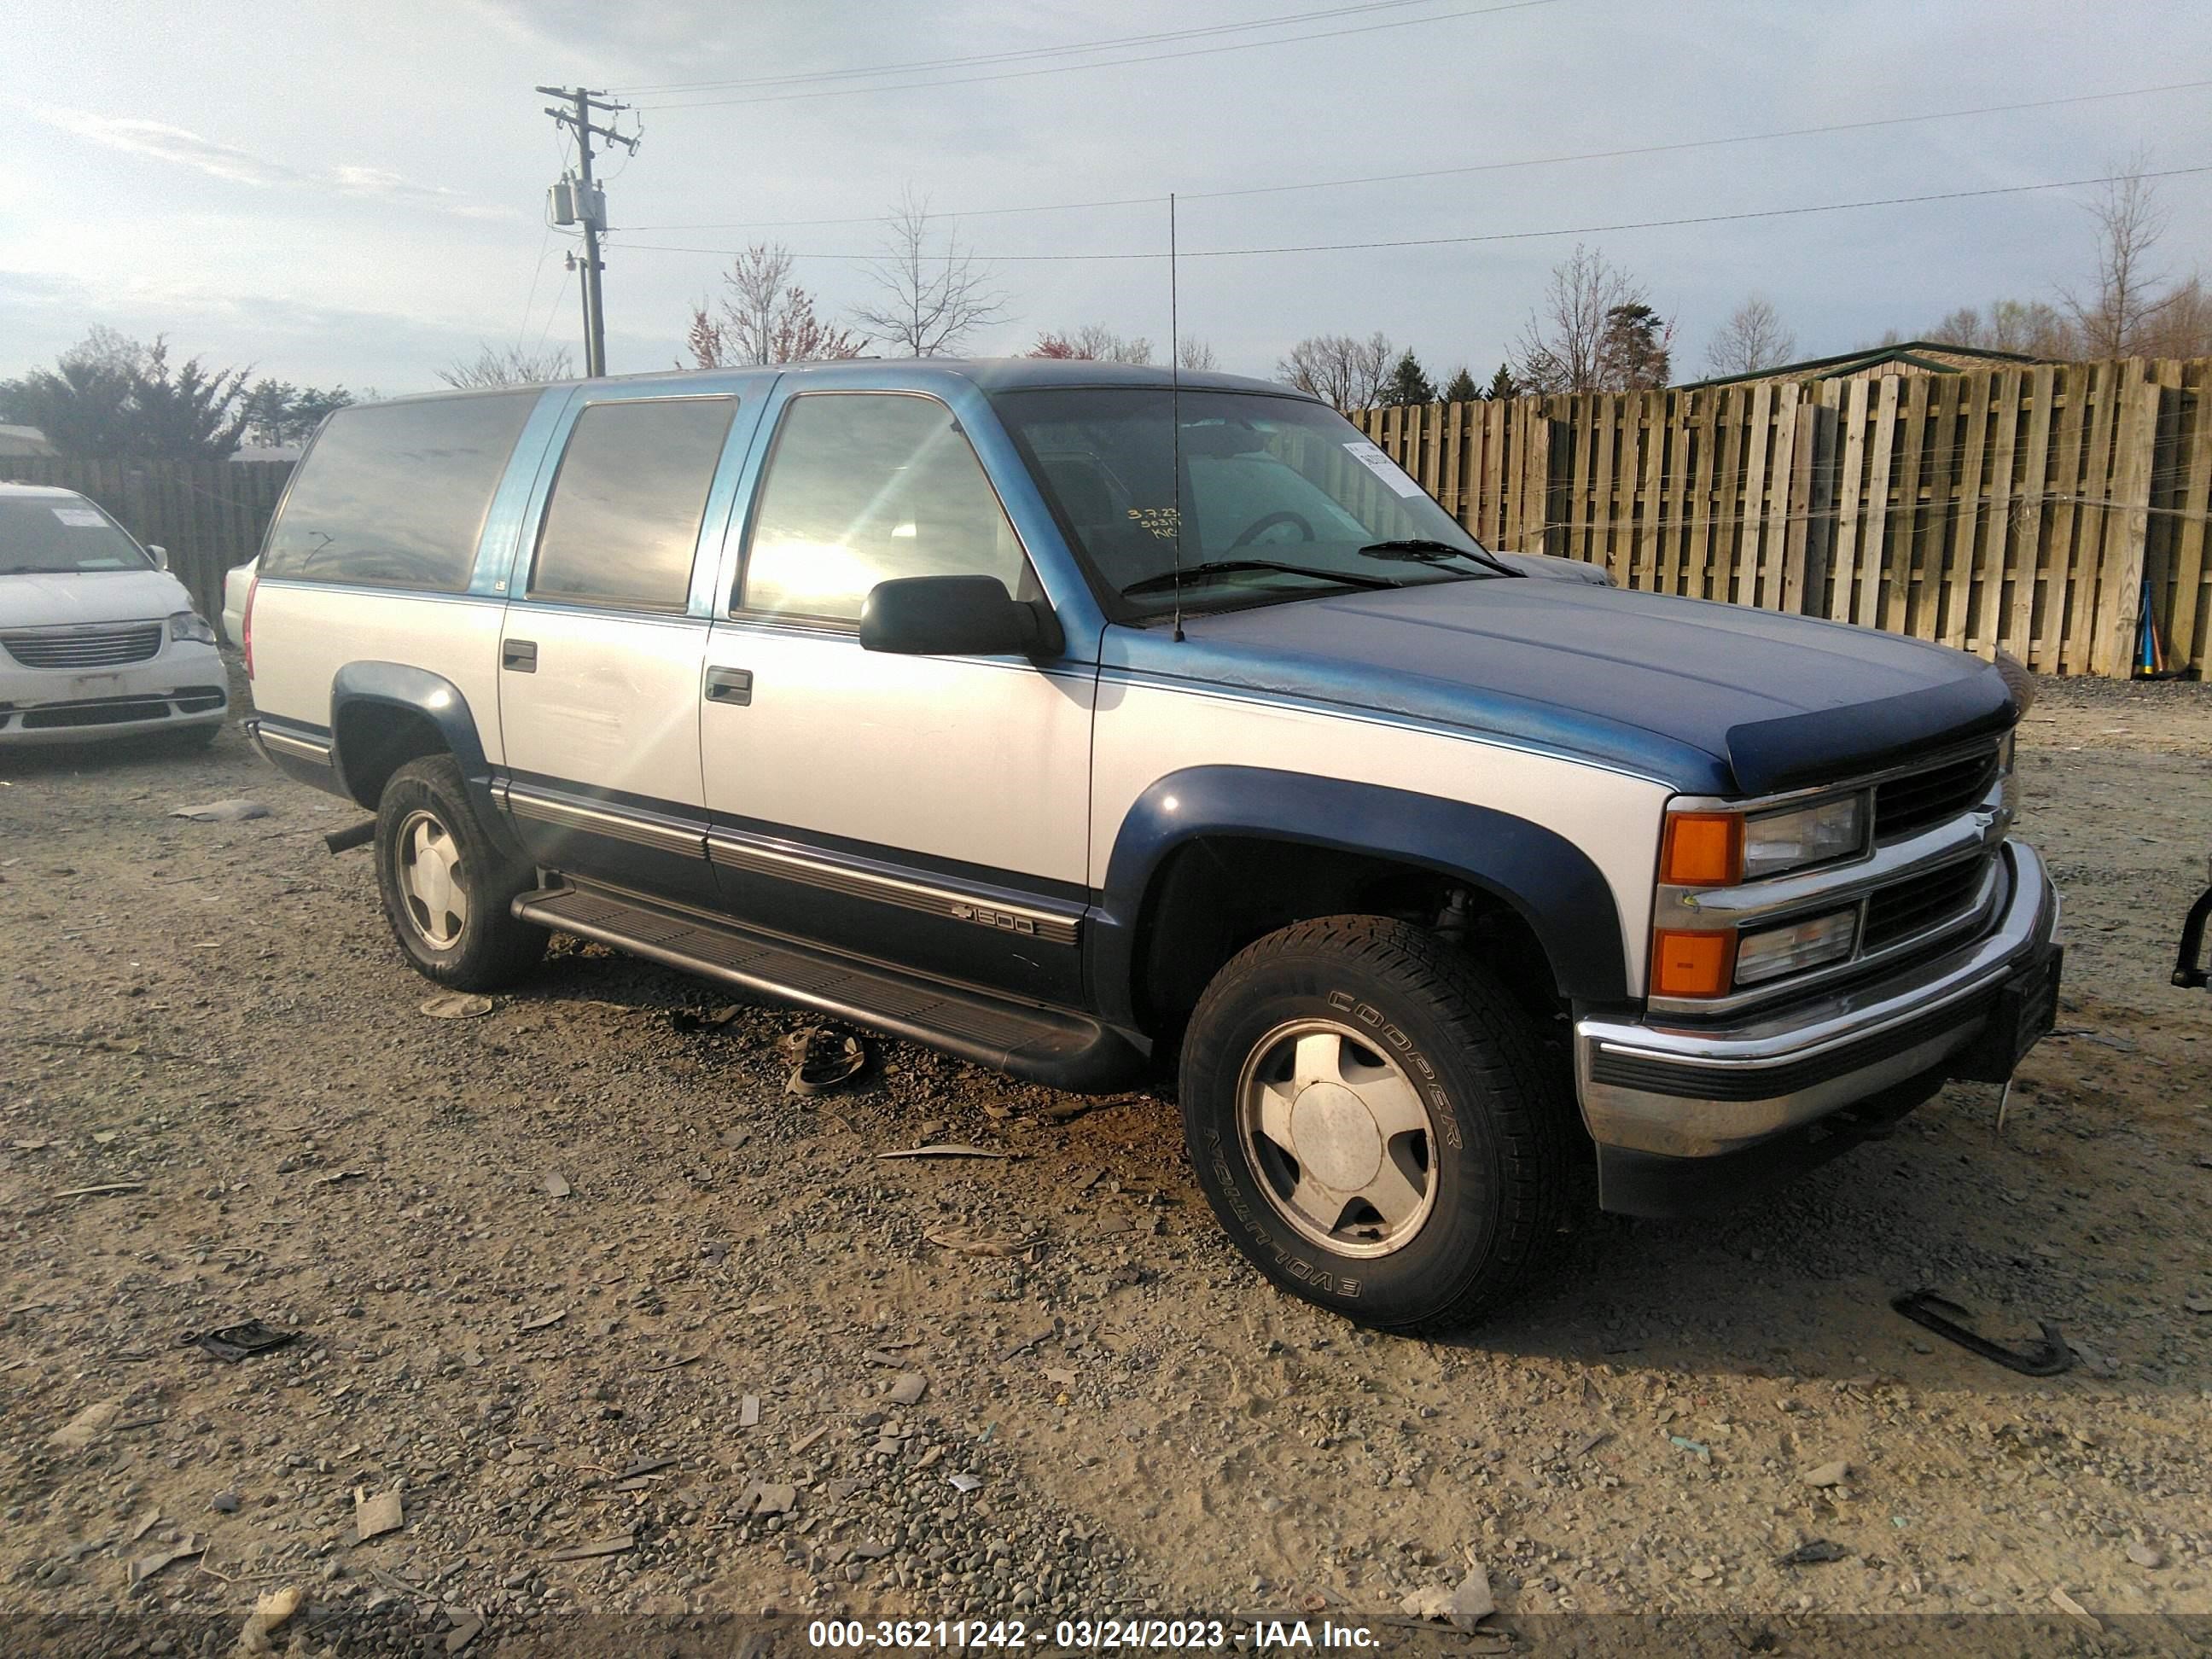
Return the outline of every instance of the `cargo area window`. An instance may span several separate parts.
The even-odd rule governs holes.
[[[262,576],[458,592],[468,586],[488,508],[540,392],[535,387],[521,392],[402,401],[343,409],[332,415],[313,442],[289,489],[261,561]]]
[[[1022,548],[972,447],[943,403],[902,394],[823,393],[795,398],[781,418],[762,490],[733,609],[846,621],[857,620],[869,590],[882,580],[930,574],[986,574],[998,578],[1017,599],[1036,596]]]
[[[678,611],[685,604],[707,498],[736,409],[735,398],[719,398],[608,401],[587,406],[574,424],[544,514],[529,586],[531,597]]]

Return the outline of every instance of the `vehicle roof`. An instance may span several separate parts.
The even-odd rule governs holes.
[[[0,482],[0,497],[58,498],[85,500],[80,492],[57,486]]]
[[[720,381],[786,374],[862,386],[878,374],[910,387],[917,380],[962,380],[988,392],[1044,388],[1166,388],[1177,384],[1184,390],[1256,392],[1314,401],[1309,395],[1275,382],[1210,371],[1171,372],[1164,367],[1130,365],[1085,360],[939,357],[912,359],[860,358],[707,370],[693,369],[544,383],[562,386],[664,382],[674,386],[711,377]],[[517,387],[419,393],[392,402],[477,395]]]

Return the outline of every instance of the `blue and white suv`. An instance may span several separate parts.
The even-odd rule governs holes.
[[[1058,1087],[1094,1091],[1174,1076],[1198,1179],[1239,1247],[1278,1285],[1364,1322],[1398,1329],[1463,1322],[1513,1290],[1550,1248],[1588,1164],[1605,1207],[1658,1215],[1735,1197],[1875,1133],[1953,1077],[2002,1079],[2052,1018],[2057,899],[2035,854],[2008,836],[2018,678],[1958,652],[1819,622],[1556,579],[1559,562],[1494,556],[1325,405],[1262,382],[1079,362],[930,361],[713,372],[404,400],[339,411],[307,453],[265,544],[246,629],[263,750],[284,769],[375,809],[380,891],[400,947],[434,981],[483,988],[520,975],[558,930],[902,1036]]]

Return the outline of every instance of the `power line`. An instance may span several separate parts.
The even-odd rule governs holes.
[[[1267,246],[1181,251],[1183,258],[1217,258],[1470,245],[1771,219],[1902,205],[1990,198],[2115,183],[2128,176],[2148,179],[2195,175],[2212,172],[2212,164],[2142,173],[1759,210],[1528,230],[1336,243]],[[1107,252],[1036,253],[975,253],[971,257],[999,263],[1093,263],[1165,259],[1165,251]],[[623,242],[623,247],[634,250],[734,256],[742,249]],[[794,254],[793,258],[865,262],[880,258],[880,253],[838,252]]]
[[[1249,21],[1150,33],[1079,43],[862,67],[744,78],[623,87],[620,89],[631,95],[802,84],[889,74],[911,73],[1121,49],[1188,39],[1248,32],[1334,17],[1435,3],[1438,0],[1370,0],[1364,3],[1252,20]]]
[[[582,234],[581,283],[586,375],[597,376],[605,373],[604,313],[601,280],[600,235],[605,227],[604,191],[594,182],[592,137],[626,146],[634,156],[640,139],[592,123],[593,111],[615,114],[629,106],[607,100],[586,88],[540,87],[536,91],[564,100],[568,106],[548,106],[544,112],[574,136],[580,161],[576,172],[556,186],[554,195],[558,209],[552,216],[557,223],[579,222]]]
[[[1863,131],[2212,88],[2212,80],[2200,80],[2108,92],[1821,125],[1766,131],[1477,163],[1385,174],[1177,193],[1184,200],[1213,200],[1415,180],[1688,151],[1787,138]],[[882,222],[883,214],[823,218],[643,225],[623,228],[630,232],[793,228]],[[1154,195],[944,213],[945,218],[975,218],[1158,205],[1164,197]]]
[[[983,75],[919,82],[902,82],[876,86],[844,88],[641,106],[651,110],[684,110],[814,100],[912,89],[933,89],[1212,55],[1405,28],[1431,23],[1561,4],[1564,0],[1506,0],[1506,3],[1458,10],[1421,18],[1402,19],[1256,41],[1241,42],[1106,60],[1099,63],[1055,65]]]

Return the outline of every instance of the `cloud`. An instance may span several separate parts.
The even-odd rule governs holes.
[[[222,179],[262,187],[312,182],[308,176],[294,168],[258,157],[247,151],[208,139],[187,130],[156,121],[105,116],[69,109],[51,109],[41,112],[48,122],[103,146],[183,165]]]
[[[389,168],[341,164],[321,174],[301,169],[168,124],[134,118],[112,117],[64,108],[41,111],[45,120],[97,144],[193,168],[213,177],[262,188],[292,187],[417,205],[466,218],[507,218],[515,216],[512,210],[471,204],[462,192],[412,180]]]

